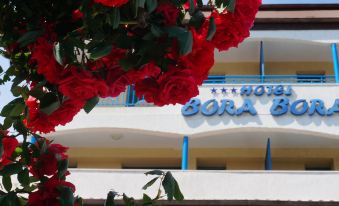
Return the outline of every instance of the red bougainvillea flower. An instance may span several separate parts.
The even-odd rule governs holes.
[[[52,123],[52,124],[56,126],[60,125],[64,126],[68,123],[72,121],[74,117],[83,107],[85,103],[86,102],[76,99],[69,99],[62,103],[62,105],[54,112],[48,117],[48,121]]]
[[[193,78],[189,69],[172,68],[167,72],[162,75],[158,80],[159,86],[159,90],[160,92],[158,96],[158,100],[167,104],[175,104],[177,103],[184,104],[189,101],[191,97],[197,96],[199,93],[197,85],[194,78]]]
[[[112,7],[119,7],[127,3],[129,1],[127,0],[94,0],[94,2],[99,3],[105,6]]]
[[[84,105],[84,101],[76,99],[70,99],[65,101],[58,109],[48,116],[48,115],[40,111],[39,110],[39,104],[35,98],[29,97],[26,101],[26,105],[28,108],[28,117],[24,121],[25,125],[29,128],[34,132],[47,133],[55,131],[55,127],[59,125],[65,125],[71,121],[72,121],[74,116],[82,109]]]
[[[36,99],[32,97],[30,97],[25,101],[27,108],[28,106],[28,117],[24,120],[24,124],[25,124],[27,128],[29,128],[34,132],[48,133],[54,131],[55,131],[55,125],[48,121],[48,115],[45,114],[39,111],[39,105]]]
[[[190,69],[193,77],[198,85],[201,85],[206,78],[207,80],[209,70],[211,69],[214,64],[214,48],[212,43],[208,41],[205,40],[206,37],[196,32],[195,29],[191,29],[191,31],[193,35],[193,45],[192,52],[185,56],[182,56],[179,60],[179,64],[183,66],[185,68]]]
[[[80,19],[83,18],[84,15],[83,14],[79,9],[77,9],[73,11],[72,14],[72,18],[75,22],[76,21]]]
[[[142,98],[143,97],[147,102],[152,103],[152,102],[156,105],[162,105],[166,103],[162,102],[159,102],[157,98],[157,96],[159,93],[159,85],[155,79],[153,78],[147,78],[143,80],[138,82],[137,82],[135,86],[136,94],[138,98]]]
[[[235,9],[234,13],[229,12],[225,11],[220,14],[216,11],[213,11],[211,17],[214,17],[216,26],[216,32],[212,40],[216,48],[217,48],[221,51],[225,51],[232,47],[237,47],[245,38],[249,37],[250,33],[249,30],[253,25],[255,18],[255,16],[261,4],[261,0],[255,0],[251,1],[245,0],[237,0]],[[204,27],[206,31],[208,28],[208,21],[206,21]]]
[[[0,158],[0,168],[9,164],[12,162],[11,157],[13,153],[18,145],[18,141],[16,138],[4,137],[2,138],[0,138],[0,141],[2,141],[3,149],[3,153],[1,157]],[[8,133],[5,131],[0,131],[4,136],[7,136]]]
[[[59,91],[64,95],[72,99],[83,100],[87,100],[99,95],[99,96],[106,97],[108,93],[108,89],[107,85],[104,81],[93,76],[91,72],[83,69],[72,66],[73,67],[65,69],[62,75],[63,79],[59,83]]]
[[[32,162],[31,166],[30,171],[33,175],[34,176],[40,178],[46,175],[49,176],[55,175],[58,169],[58,161],[62,160],[67,159],[67,155],[64,153],[69,149],[59,144],[49,144],[45,152],[38,157],[33,159]]]
[[[38,190],[29,194],[28,202],[27,205],[30,206],[59,206],[61,205],[59,201],[61,193],[60,191],[60,187],[66,187],[70,188],[74,193],[75,191],[75,187],[72,183],[57,179],[56,177],[53,177],[41,184],[40,183]]]
[[[175,103],[185,104],[190,98],[195,96],[199,94],[198,88],[194,78],[193,78],[191,74],[191,70],[187,69],[181,69],[172,67],[169,71],[163,74],[156,80],[153,78],[149,78],[139,82],[135,85],[136,87],[136,96],[140,97],[144,96],[145,100],[149,102],[154,102],[154,104],[158,106],[162,106],[168,104],[177,104]]]
[[[179,15],[179,10],[174,4],[167,2],[163,2],[165,3],[162,3],[157,7],[156,12],[162,14],[164,17],[165,21],[165,25],[171,26],[176,25],[177,19]]]
[[[51,83],[58,83],[60,79],[60,75],[63,68],[62,66],[58,64],[54,57],[53,50],[53,45],[47,41],[47,39],[43,37],[39,37],[33,46],[32,49],[32,54],[31,59],[37,63],[37,72],[42,75]]]

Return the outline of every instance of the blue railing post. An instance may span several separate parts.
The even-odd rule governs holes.
[[[332,49],[332,53],[333,63],[335,78],[336,83],[339,83],[339,67],[338,56],[337,47],[336,43],[332,43],[331,47]]]
[[[184,136],[183,140],[182,149],[182,164],[181,166],[182,170],[187,170],[188,168],[188,157],[189,143],[188,136]]]
[[[261,83],[264,83],[265,69],[265,65],[264,50],[264,44],[262,40],[260,43],[260,68],[259,66],[260,70],[260,75]]]

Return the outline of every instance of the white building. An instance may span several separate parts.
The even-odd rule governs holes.
[[[142,186],[149,180],[142,172],[153,169],[172,170],[182,189],[186,200],[180,203],[161,203],[168,205],[249,205],[257,206],[266,205],[339,205],[339,124],[339,68],[336,44],[339,40],[339,4],[327,5],[266,5],[262,7],[251,37],[239,47],[226,53],[216,53],[216,63],[211,72],[211,76],[200,89],[200,94],[192,104],[200,101],[199,110],[194,111],[195,106],[186,108],[181,105],[161,107],[155,107],[135,98],[132,87],[116,99],[106,99],[88,115],[84,113],[79,114],[70,125],[59,128],[56,133],[49,135],[54,141],[70,147],[69,153],[72,169],[70,179],[77,187],[77,193],[85,199],[88,205],[100,205],[109,190],[113,189],[142,199]],[[269,137],[271,142],[272,171],[265,171],[266,142]],[[289,109],[285,111],[279,105],[286,105]],[[280,102],[276,108],[274,102]]]

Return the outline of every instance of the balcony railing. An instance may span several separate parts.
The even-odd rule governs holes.
[[[203,84],[289,84],[299,83],[306,84],[314,84],[335,83],[335,76],[329,75],[267,75],[263,76],[259,75],[239,75],[235,76],[231,75],[233,76],[209,76],[209,78],[203,82],[205,83]]]
[[[206,80],[204,81],[204,85],[213,84],[322,84],[335,83],[335,77],[327,75],[268,75],[264,76],[256,75],[249,75],[243,76],[211,76]],[[149,106],[153,106],[153,104],[148,103],[142,98],[137,98],[133,86],[129,86],[125,92],[114,98],[109,98],[101,99],[98,106],[114,106],[127,107],[142,106],[146,107]]]

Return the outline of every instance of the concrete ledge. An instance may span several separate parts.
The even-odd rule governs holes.
[[[177,180],[184,195],[186,200],[202,200],[207,201],[211,200],[222,201],[240,201],[249,200],[294,202],[294,201],[317,202],[330,202],[339,201],[339,172],[308,172],[274,171],[270,172],[260,171],[188,171],[184,172],[180,171],[173,171],[173,174]],[[85,199],[105,199],[108,191],[113,190],[120,193],[124,193],[137,199],[141,199],[143,192],[141,187],[153,177],[146,177],[143,173],[147,171],[137,170],[94,170],[72,169],[69,180],[76,185],[78,194]],[[146,192],[151,196],[155,196],[156,188],[152,188]]]

